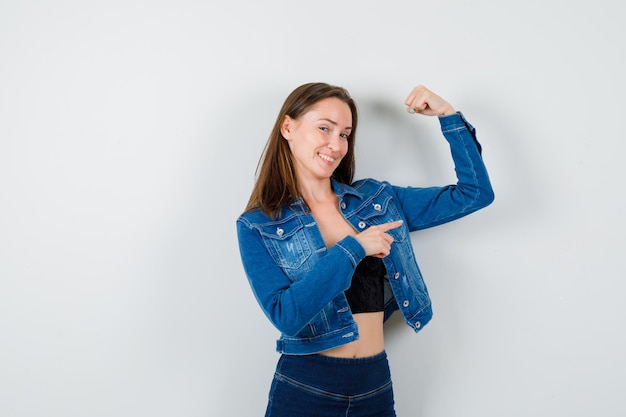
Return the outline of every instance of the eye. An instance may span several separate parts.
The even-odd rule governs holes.
[[[328,127],[324,126],[319,127],[320,130],[324,132],[328,132],[330,131]]]
[[[339,135],[341,136],[339,137],[341,137],[346,140],[348,140],[349,136],[349,134],[347,133],[343,133]]]

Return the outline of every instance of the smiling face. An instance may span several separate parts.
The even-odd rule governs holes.
[[[348,141],[352,128],[352,114],[349,106],[340,99],[332,97],[321,100],[314,105],[305,113],[296,119],[286,116],[281,126],[281,133],[288,142],[292,154],[294,166],[298,180],[302,184],[311,181],[328,180],[339,165],[348,150]]]

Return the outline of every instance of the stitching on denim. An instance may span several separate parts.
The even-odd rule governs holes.
[[[365,393],[354,395],[346,395],[329,392],[300,382],[284,375],[278,372],[275,373],[275,378],[283,381],[295,387],[308,392],[319,395],[340,400],[357,401],[365,399],[390,389],[392,382],[389,380],[381,386]]]
[[[355,258],[352,253],[339,242],[338,242],[334,245],[336,246],[343,250],[349,257],[353,265],[359,264]]]

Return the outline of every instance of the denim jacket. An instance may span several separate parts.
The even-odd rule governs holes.
[[[281,333],[276,351],[286,354],[311,354],[334,348],[358,339],[358,329],[343,291],[349,288],[355,267],[366,255],[365,250],[352,235],[347,236],[328,249],[315,221],[302,198],[294,198],[277,219],[273,219],[259,210],[244,213],[237,220],[239,247],[244,269],[255,296],[267,317]],[[403,225],[388,232],[393,238],[390,254],[383,259],[387,272],[385,279],[385,320],[396,310],[400,310],[406,322],[417,332],[430,321],[432,315],[431,302],[412,247],[410,232],[442,224],[462,217],[490,204],[494,196],[473,127],[459,113],[439,118],[443,134],[449,143],[458,181],[456,185],[422,188],[397,186],[371,179],[363,179],[349,185],[332,180],[332,187],[338,197],[340,209],[346,220],[359,232],[371,226],[402,219]]]

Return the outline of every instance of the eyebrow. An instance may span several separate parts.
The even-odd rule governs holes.
[[[326,118],[321,118],[317,121],[326,121],[336,126],[338,126],[338,123],[330,119]],[[347,126],[349,127],[345,127],[346,130],[352,130],[352,126]]]

